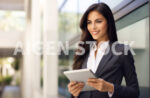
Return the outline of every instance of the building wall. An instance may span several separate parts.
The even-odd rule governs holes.
[[[134,48],[134,50],[136,54],[135,56],[134,54],[135,64],[136,70],[139,83],[140,87],[140,98],[149,98],[149,3],[146,4],[138,8],[129,14],[125,16],[117,21],[116,22],[117,30],[120,31],[125,28],[129,28],[128,27],[133,25],[133,24],[135,25],[133,29],[135,30],[132,30],[136,32],[131,32],[131,30],[126,29],[126,32],[129,33],[129,32],[131,33],[135,33],[133,36],[128,36],[130,37],[134,40],[135,39],[141,40],[145,40],[144,42],[146,43],[142,43],[140,44],[145,44],[145,47],[143,48]],[[141,34],[139,35],[143,36],[143,34],[145,39],[143,39],[137,34],[136,33],[137,31],[138,33],[138,29],[142,32],[140,32]],[[141,27],[136,27],[136,26],[139,22],[141,23]],[[125,85],[125,82],[121,83],[124,85]],[[144,25],[142,22],[140,21],[144,21]],[[138,44],[137,42],[136,44]],[[142,28],[143,27],[145,28]]]

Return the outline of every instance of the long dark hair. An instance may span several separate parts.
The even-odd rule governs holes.
[[[87,28],[87,22],[88,14],[92,11],[98,11],[100,13],[106,18],[107,22],[107,34],[110,42],[112,42],[112,43],[118,40],[116,32],[116,28],[114,18],[112,12],[108,6],[104,3],[94,3],[96,4],[92,4],[86,11],[83,15],[80,22],[80,27],[82,31],[82,33],[80,41],[82,41],[86,44],[79,44],[79,47],[83,47],[81,48],[85,49],[85,53],[82,55],[77,55],[75,54],[74,58],[73,69],[80,69],[85,58],[89,51],[90,46],[84,42],[89,41],[95,41],[92,37]],[[78,49],[75,51],[82,52],[80,51],[82,50]]]

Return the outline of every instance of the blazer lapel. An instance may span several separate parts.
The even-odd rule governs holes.
[[[111,46],[111,41],[109,44],[110,47],[106,48],[110,50],[109,51],[106,55],[105,53],[101,60],[95,74],[96,74],[97,77],[99,77],[103,72],[104,67],[107,67],[105,66],[107,62],[111,59],[112,55]]]

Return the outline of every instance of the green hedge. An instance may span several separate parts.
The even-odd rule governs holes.
[[[10,84],[12,80],[12,76],[4,76],[6,77],[1,78],[3,77],[0,77],[0,84],[10,85]]]

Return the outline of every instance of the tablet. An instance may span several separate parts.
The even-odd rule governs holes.
[[[64,73],[67,78],[71,81],[83,82],[84,83],[84,87],[83,87],[82,91],[91,91],[96,90],[96,89],[87,85],[86,83],[89,77],[90,78],[96,78],[96,77],[93,72],[89,69],[79,69],[79,70],[65,71]]]

